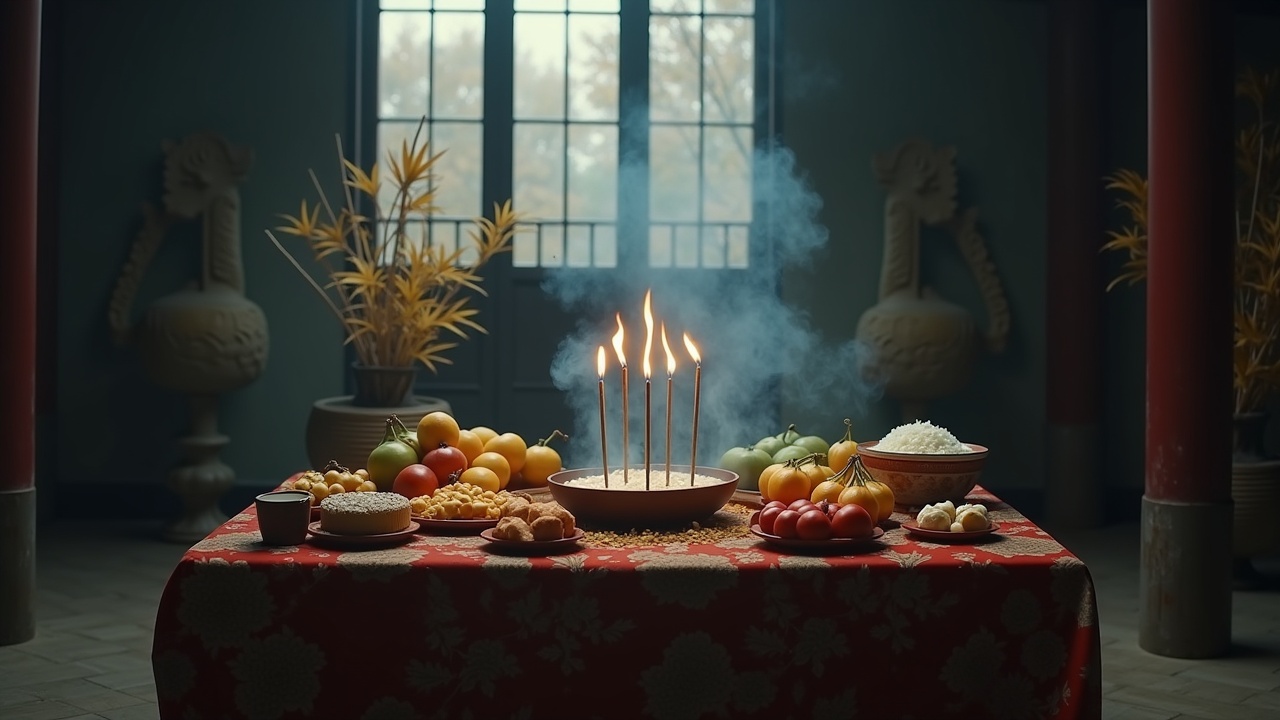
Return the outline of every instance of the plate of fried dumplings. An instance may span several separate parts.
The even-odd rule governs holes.
[[[502,516],[494,527],[483,530],[479,535],[489,543],[487,548],[498,551],[528,555],[540,555],[557,553],[572,549],[585,535],[576,525],[576,520],[573,514],[554,502],[534,502],[518,494],[517,497],[503,507]]]

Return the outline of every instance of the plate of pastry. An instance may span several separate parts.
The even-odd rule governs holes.
[[[936,542],[964,542],[986,537],[995,534],[1000,528],[999,524],[992,522],[982,529],[967,531],[958,530],[958,531],[921,528],[915,521],[905,521],[900,526],[910,534]]]
[[[310,523],[308,527],[308,542],[320,546],[336,549],[370,549],[390,547],[408,542],[419,529],[418,524],[411,521],[405,529],[396,532],[359,535],[336,533],[321,529],[321,522]]]
[[[575,528],[573,533],[557,539],[540,540],[528,539],[511,539],[495,535],[496,527],[481,531],[480,536],[489,543],[486,548],[497,552],[532,556],[553,554],[575,550],[579,542],[586,534],[579,528]]]

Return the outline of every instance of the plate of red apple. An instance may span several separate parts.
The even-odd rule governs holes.
[[[880,538],[884,533],[866,509],[856,504],[841,504],[824,501],[817,503],[801,499],[789,505],[773,500],[751,518],[751,532],[768,543],[779,547],[803,549],[859,549]]]

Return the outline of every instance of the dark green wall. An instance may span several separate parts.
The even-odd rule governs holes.
[[[783,285],[787,300],[810,307],[815,325],[831,338],[853,337],[860,314],[876,302],[883,240],[883,192],[871,171],[871,157],[915,136],[957,148],[960,207],[978,206],[981,232],[1001,277],[1012,313],[1012,332],[1006,353],[983,361],[969,388],[931,407],[931,419],[966,439],[996,448],[988,462],[987,483],[998,487],[1039,486],[1041,479],[1044,362],[1043,311],[1046,121],[1046,8],[1042,3],[1001,0],[860,0],[850,3],[784,2],[784,138],[825,203],[822,219],[832,236],[814,272],[791,272]],[[925,236],[923,277],[946,298],[970,308],[981,328],[987,322],[981,299],[961,256],[947,235]],[[861,413],[851,407],[804,408],[784,407],[784,416],[811,415],[834,436],[844,417],[853,415],[855,434],[860,441],[878,438],[901,420],[897,404],[886,400]]]
[[[224,398],[221,427],[233,440],[223,459],[239,472],[240,483],[260,485],[276,482],[305,464],[302,432],[311,401],[342,391],[341,337],[333,319],[262,234],[276,224],[275,213],[296,211],[298,200],[310,193],[306,170],[315,166],[323,177],[336,177],[334,133],[346,134],[352,108],[353,4],[347,0],[186,0],[177,3],[158,0],[75,0],[65,3],[49,47],[58,53],[59,92],[53,112],[59,126],[57,176],[57,360],[56,439],[44,451],[56,464],[42,469],[42,483],[56,476],[63,504],[76,502],[64,489],[80,484],[160,483],[174,459],[173,441],[186,430],[186,408],[182,399],[157,390],[141,375],[133,352],[111,346],[107,329],[107,301],[140,224],[140,203],[161,201],[161,140],[177,140],[194,131],[211,130],[253,149],[257,158],[242,191],[242,232],[248,296],[263,308],[270,324],[270,355],[266,372],[255,384]],[[149,272],[134,309],[139,315],[151,300],[177,289],[198,273],[198,227],[172,232]]]
[[[883,195],[870,170],[870,156],[916,134],[958,148],[961,204],[981,208],[981,229],[1008,293],[1015,323],[1008,353],[986,360],[970,388],[933,408],[932,419],[994,449],[984,481],[994,488],[1037,489],[1043,486],[1045,253],[1047,6],[1045,2],[1004,0],[860,0],[850,3],[784,2],[784,137],[827,205],[821,216],[833,236],[815,274],[791,273],[784,287],[787,298],[810,307],[816,324],[832,337],[851,337],[860,313],[875,302],[881,253]],[[1104,482],[1121,498],[1135,495],[1143,486],[1145,403],[1144,289],[1140,286],[1114,289],[1104,300]],[[1105,68],[1103,168],[1146,168],[1146,16],[1143,2],[1104,2],[1101,48]],[[1264,3],[1241,3],[1236,22],[1237,54],[1241,63],[1280,68],[1280,16]],[[984,309],[954,248],[936,239],[927,243],[925,271],[944,297],[968,306],[981,323]],[[877,438],[900,420],[895,404],[882,400],[860,416],[851,408],[821,408],[824,426],[838,427],[840,417],[853,413],[859,438]],[[1114,277],[1123,259],[1118,256],[1099,256],[1105,278]],[[1120,222],[1106,198],[1108,223]],[[813,411],[784,406],[784,416]],[[1280,429],[1272,427],[1273,440],[1280,441]]]
[[[317,300],[260,234],[307,193],[306,168],[332,173],[334,132],[349,134],[354,10],[352,0],[113,0],[65,0],[53,44],[59,84],[48,112],[57,118],[57,388],[54,426],[43,425],[41,487],[161,483],[174,458],[173,442],[186,428],[183,402],[150,386],[130,352],[110,346],[106,321],[107,300],[140,223],[139,203],[160,200],[160,141],[208,128],[255,149],[256,162],[243,191],[242,227],[249,296],[263,307],[271,324],[271,354],[266,373],[256,384],[226,398],[221,423],[234,442],[225,457],[247,485],[267,485],[306,463],[301,437],[311,401],[342,391],[340,334]],[[981,209],[981,230],[1006,288],[1014,319],[1007,353],[984,361],[970,389],[935,406],[932,417],[965,438],[995,446],[986,481],[994,487],[1040,488],[1045,380],[1043,310],[1046,119],[1046,5],[1035,0],[789,0],[783,3],[783,136],[826,204],[822,216],[832,239],[812,271],[790,273],[784,280],[785,298],[808,309],[817,327],[831,338],[851,337],[861,312],[874,303],[881,255],[883,194],[870,171],[870,157],[914,135],[957,146],[961,204]],[[1141,287],[1107,294],[1105,416],[1107,483],[1114,488],[1141,488],[1143,433],[1143,300]],[[1145,19],[1143,3],[1104,3],[1107,118],[1105,167],[1145,166]],[[945,297],[968,306],[984,322],[981,300],[958,254],[944,238],[927,237],[926,277]],[[196,234],[176,231],[153,265],[136,311],[194,275]],[[852,414],[859,438],[876,438],[899,420],[896,407],[883,401],[863,413],[844,407],[783,408],[784,417],[812,417],[813,431],[837,436],[841,418]],[[1245,15],[1237,22],[1240,55],[1251,62],[1280,67],[1277,18]],[[1100,258],[1109,275],[1121,259]]]

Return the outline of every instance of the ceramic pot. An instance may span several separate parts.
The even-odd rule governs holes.
[[[417,373],[417,366],[369,366],[353,362],[355,392],[351,402],[358,407],[370,407],[374,408],[404,406],[412,404],[414,384]]]
[[[1270,458],[1265,451],[1263,440],[1268,417],[1267,413],[1255,412],[1237,415],[1233,418],[1235,441],[1233,456],[1231,493],[1234,504],[1233,533],[1233,553],[1237,558],[1246,559],[1280,549],[1280,524],[1275,521],[1274,512],[1280,505],[1280,459]]]
[[[322,470],[331,459],[352,470],[364,467],[371,451],[383,440],[386,420],[393,412],[409,429],[414,429],[423,416],[435,410],[453,414],[449,403],[439,398],[414,395],[409,402],[393,406],[363,407],[355,404],[353,395],[323,398],[314,404],[309,415],[306,431],[307,456],[312,469]]]

